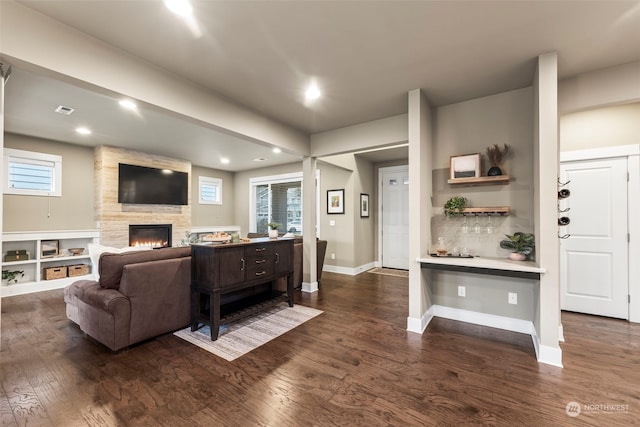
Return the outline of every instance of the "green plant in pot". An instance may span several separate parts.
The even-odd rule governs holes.
[[[458,216],[462,216],[465,208],[467,204],[467,199],[461,196],[454,196],[445,202],[444,208],[445,214],[451,218]]]
[[[535,250],[535,236],[530,233],[515,232],[513,235],[504,235],[508,238],[500,241],[500,247],[511,251],[509,258],[514,260],[521,261],[525,260]]]
[[[274,222],[270,222],[266,225],[269,227],[268,233],[270,238],[277,238],[278,236],[278,227],[281,225],[278,223]]]

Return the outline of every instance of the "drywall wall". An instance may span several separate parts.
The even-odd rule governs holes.
[[[507,257],[508,252],[499,248],[499,242],[507,235],[516,231],[533,232],[533,101],[532,88],[525,88],[441,107],[436,110],[436,126],[434,154],[433,191],[434,215],[432,219],[432,245],[440,235],[445,238],[449,247],[468,248],[472,255]],[[450,157],[473,153],[480,153],[484,162],[481,174],[485,176],[489,166],[485,153],[485,148],[494,144],[507,144],[512,148],[502,166],[503,172],[512,178],[507,185],[460,186],[448,184]],[[443,206],[448,199],[458,195],[467,198],[469,207],[509,206],[512,214],[505,217],[492,217],[493,234],[487,234],[488,217],[465,217],[468,225],[473,228],[476,222],[481,226],[481,233],[462,233],[463,218],[446,218],[443,213]]]
[[[561,115],[592,108],[640,101],[640,60],[628,64],[597,70],[575,76],[571,78],[564,79],[558,83],[558,110]]]
[[[62,156],[62,197],[47,197],[16,195],[3,195],[4,207],[3,228],[4,232],[15,231],[73,230],[96,229],[96,220],[94,212],[94,151],[92,147],[86,147],[9,133],[4,133],[4,143],[6,148],[10,148],[58,155]]]
[[[235,225],[235,182],[234,173],[196,166],[192,165],[191,182],[192,195],[191,199],[192,207],[192,219],[191,223],[192,227],[198,227],[228,225]],[[199,176],[222,179],[222,205],[200,204],[198,191],[199,187]]]
[[[369,160],[352,154],[356,165],[354,173],[354,213],[353,217],[354,225],[354,267],[366,266],[375,261],[376,245],[375,247],[376,237],[375,219],[377,216],[377,205],[374,198],[376,183],[373,164]],[[360,194],[367,194],[369,197],[369,217],[361,217],[360,206]]]
[[[640,102],[592,109],[563,115],[560,119],[560,151],[567,151],[638,144],[640,140]]]
[[[433,200],[434,206],[431,227],[433,245],[439,236],[445,237],[450,250],[454,247],[467,248],[473,256],[507,257],[509,253],[498,246],[505,234],[512,234],[516,231],[533,232],[533,90],[529,87],[437,108],[435,114],[435,141],[433,161]],[[533,321],[533,282],[514,279],[451,272],[447,273],[431,273],[428,277],[433,304]],[[502,168],[504,173],[510,175],[511,181],[506,185],[456,186],[447,183],[451,156],[478,153],[482,154],[483,162],[482,175],[486,175],[489,166],[485,153],[486,146],[509,144],[511,153],[504,162]],[[471,207],[510,206],[511,214],[505,217],[492,217],[493,234],[487,233],[488,217],[477,217],[481,231],[478,235],[472,230],[477,218],[465,217],[471,229],[469,233],[462,233],[463,218],[446,218],[443,213],[443,206],[447,199],[456,195],[460,195],[467,198]],[[518,296],[518,305],[508,304],[507,292],[516,292]],[[457,296],[457,285],[466,285],[468,295],[463,298]]]
[[[407,124],[407,114],[400,115],[364,123],[334,130],[311,135],[310,141],[311,151],[311,155],[318,158],[337,154],[350,153],[373,148],[395,145],[408,141]]]

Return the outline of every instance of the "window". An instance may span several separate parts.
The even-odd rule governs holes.
[[[222,181],[221,179],[202,176],[199,176],[199,204],[207,204],[222,205]]]
[[[251,229],[255,232],[267,232],[267,223],[272,222],[280,223],[279,232],[290,232],[296,234],[302,234],[303,227],[302,218],[302,173],[295,173],[268,177],[255,178],[251,179],[252,205]]]
[[[3,178],[3,194],[31,195],[40,196],[62,196],[61,186],[62,160],[61,156],[7,148],[4,151],[4,166],[5,174]]]

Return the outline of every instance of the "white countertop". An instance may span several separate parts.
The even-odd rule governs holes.
[[[547,270],[539,266],[535,263],[531,261],[515,261],[507,258],[485,257],[475,256],[472,258],[450,257],[434,257],[430,256],[422,258],[418,258],[417,262],[429,264],[433,264],[457,266],[512,271],[516,271],[545,274]]]

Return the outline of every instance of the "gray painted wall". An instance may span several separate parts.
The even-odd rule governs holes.
[[[433,244],[439,235],[445,237],[450,246],[468,247],[473,255],[506,257],[509,253],[499,248],[499,243],[505,233],[512,234],[516,231],[533,232],[533,93],[531,87],[437,108],[435,116],[435,131],[433,183],[433,201],[435,214],[432,218]],[[450,272],[446,273],[432,273],[429,283],[433,303],[467,310],[533,321],[534,293],[534,281]],[[484,153],[486,147],[495,143],[500,144],[508,143],[512,148],[512,153],[503,164],[503,172],[512,176],[510,184],[468,187],[456,187],[447,183],[451,156],[473,153]],[[462,219],[445,218],[441,211],[446,199],[458,194],[469,199],[470,206],[511,206],[512,212],[510,216],[492,219],[495,230],[493,234],[465,234],[461,232]],[[517,292],[519,304],[510,306],[507,301],[507,292]],[[467,297],[457,297],[457,285],[466,285]],[[480,224],[484,227],[489,220],[485,217],[479,217]],[[482,172],[485,176],[489,165],[484,163]],[[470,216],[468,220],[471,225],[476,221]]]
[[[3,195],[4,206],[3,217],[3,231],[38,231],[96,229],[94,189],[94,148],[9,133],[4,133],[5,147],[58,155],[62,156],[62,197],[46,197],[11,195]],[[191,179],[192,185],[192,220],[192,226],[235,225],[235,195],[234,174],[208,168],[193,166]],[[200,175],[223,179],[223,205],[198,205],[197,200],[197,191],[198,179]],[[46,216],[51,211],[50,217]]]
[[[236,225],[235,220],[235,180],[234,173],[196,166],[192,166],[191,186],[192,190],[192,226],[197,227],[217,225]],[[210,205],[198,203],[198,188],[200,176],[222,179],[222,205]]]
[[[5,147],[58,155],[62,156],[62,197],[46,197],[15,195],[3,195],[4,204],[3,225],[3,232],[16,231],[74,230],[91,229],[96,229],[94,205],[94,152],[92,147],[86,147],[8,133],[5,133]]]

